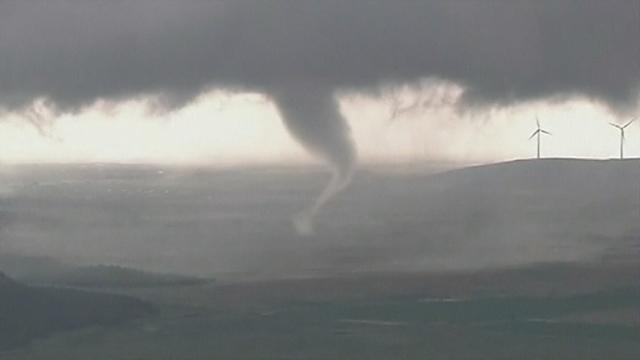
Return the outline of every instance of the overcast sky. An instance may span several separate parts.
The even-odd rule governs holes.
[[[640,74],[640,2],[627,0],[477,1],[266,0],[182,1],[143,0],[125,1],[0,1],[0,107],[4,109],[0,126],[0,159],[6,162],[60,161],[110,161],[184,163],[219,163],[287,161],[308,161],[310,157],[297,143],[335,164],[349,165],[357,152],[363,161],[427,159],[462,161],[487,161],[529,156],[535,149],[526,137],[534,130],[536,114],[554,135],[544,140],[544,153],[551,156],[615,157],[618,135],[608,122],[623,123],[638,113]],[[640,156],[640,131],[635,126],[629,129],[628,154]]]

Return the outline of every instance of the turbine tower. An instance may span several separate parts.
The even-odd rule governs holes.
[[[624,159],[624,149],[625,133],[625,129],[635,121],[637,119],[632,119],[632,120],[621,126],[617,124],[613,123],[610,123],[610,125],[620,130],[620,159]]]
[[[541,138],[542,134],[551,135],[553,135],[551,133],[541,128],[540,122],[539,121],[537,117],[536,118],[537,129],[533,132],[529,138],[530,141],[533,137],[537,137],[537,159],[541,159]]]

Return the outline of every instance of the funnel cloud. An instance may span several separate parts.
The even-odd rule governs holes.
[[[274,101],[289,132],[296,137],[300,143],[313,153],[321,157],[331,165],[333,170],[333,176],[326,188],[309,208],[300,213],[294,220],[295,227],[300,234],[309,235],[313,233],[312,219],[321,207],[343,188],[348,184],[352,174],[356,156],[356,152],[347,123],[339,112],[338,105],[331,91],[326,89],[310,89],[303,87],[290,87],[271,92]]]

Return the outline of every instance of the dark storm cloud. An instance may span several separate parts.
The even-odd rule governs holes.
[[[368,89],[385,82],[412,81],[420,77],[437,77],[459,82],[468,88],[467,98],[491,103],[566,94],[583,94],[601,99],[615,106],[622,106],[634,100],[640,76],[640,57],[637,44],[640,28],[636,1],[507,1],[479,1],[279,0],[175,1],[147,0],[121,1],[4,1],[0,2],[0,104],[10,107],[28,102],[35,97],[47,97],[63,108],[87,104],[98,98],[119,99],[147,93],[161,94],[178,104],[209,87],[251,88],[265,91],[291,83],[310,87]]]

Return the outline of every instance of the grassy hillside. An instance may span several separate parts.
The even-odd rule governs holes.
[[[73,266],[47,257],[37,256],[28,256],[9,254],[0,255],[0,270],[22,282],[37,285],[92,288],[118,288],[141,287],[172,286],[205,284],[213,280],[174,274],[168,274],[143,271],[115,265]]]
[[[18,283],[0,273],[0,349],[6,349],[26,344],[32,339],[45,336],[55,332],[96,325],[105,326],[114,325],[149,314],[152,310],[151,306],[144,302],[123,296],[92,293],[73,290],[29,287]]]
[[[186,276],[171,274],[165,274],[149,272],[118,266],[110,265],[99,265],[95,266],[89,266],[77,267],[49,279],[49,283],[67,286],[91,288],[118,288],[141,287],[152,287],[175,286],[204,284],[211,281],[204,279]]]
[[[631,264],[603,265],[540,264],[533,267],[468,273],[428,274],[388,274],[316,279],[296,279],[230,283],[207,287],[129,289],[126,293],[158,303],[159,315],[134,324],[100,331],[80,331],[58,335],[6,355],[6,359],[21,360],[204,359],[418,359],[467,360],[471,359],[574,360],[627,360],[640,358],[640,288],[638,282],[640,267]]]

